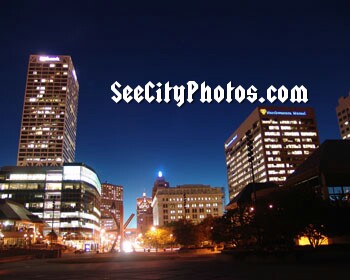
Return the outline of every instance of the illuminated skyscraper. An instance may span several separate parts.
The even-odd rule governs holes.
[[[317,127],[314,112],[312,108],[261,107],[257,107],[250,115],[228,139],[225,143],[225,147],[229,196],[231,201],[249,182],[275,182],[281,185],[286,179],[319,145],[319,140]]]
[[[109,183],[103,183],[101,186],[102,191],[101,192],[101,228],[108,230],[112,230],[123,227],[123,186],[114,185]],[[116,223],[117,220],[118,226]]]
[[[153,225],[153,214],[151,205],[152,201],[152,198],[146,196],[146,192],[145,194],[144,192],[142,198],[137,198],[137,229],[138,233],[142,233],[143,234],[149,230]]]
[[[337,115],[339,128],[342,140],[343,139],[345,139],[350,140],[350,94],[346,97],[340,97],[338,101],[338,105],[336,108]]]
[[[70,56],[49,56],[31,55],[29,60],[21,126],[17,163],[18,166],[54,166],[61,165],[65,162],[74,162],[75,158],[76,133],[77,125],[78,94],[79,86],[73,64]]]

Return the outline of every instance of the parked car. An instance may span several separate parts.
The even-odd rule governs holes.
[[[76,254],[83,254],[84,252],[84,250],[82,249],[78,249],[73,252]]]

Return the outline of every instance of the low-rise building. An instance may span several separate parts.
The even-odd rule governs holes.
[[[10,199],[22,205],[32,213],[45,221],[48,226],[44,228],[44,233],[45,236],[53,231],[58,237],[58,241],[68,245],[76,247],[79,249],[92,250],[97,248],[99,242],[100,222],[100,207],[101,185],[98,177],[94,170],[84,164],[72,163],[67,163],[62,166],[20,166],[4,167],[0,169],[0,194],[2,199]]]
[[[190,220],[195,224],[199,223],[209,216],[217,217],[223,215],[224,195],[224,190],[220,187],[212,187],[208,185],[194,184],[189,185],[182,185],[171,188],[158,188],[156,193],[152,202],[153,212],[153,222],[154,226],[162,226],[169,223],[183,219]]]
[[[307,160],[299,166],[293,174],[288,177],[283,187],[295,187],[295,186],[308,188],[312,188],[317,192],[325,199],[346,201],[350,202],[350,160],[350,140],[326,140]]]
[[[20,204],[10,200],[4,199],[0,199],[0,248],[4,246],[7,247],[24,247],[32,245],[36,243],[40,243],[44,241],[43,230],[44,222],[38,216],[34,215],[26,209]]]

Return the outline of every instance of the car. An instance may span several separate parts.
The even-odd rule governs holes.
[[[80,249],[78,249],[73,252],[76,254],[83,254],[84,252],[84,250]]]

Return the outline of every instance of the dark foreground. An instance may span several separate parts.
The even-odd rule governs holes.
[[[48,279],[52,280],[57,279],[82,279],[86,280],[91,279],[97,279],[101,280],[110,279],[238,279],[330,279],[342,279],[349,277],[348,262],[316,263],[248,263],[235,260],[230,256],[224,256],[219,254],[201,255],[191,255],[153,253],[137,253],[139,254],[121,255],[110,255],[106,254],[92,255],[65,255],[59,259],[40,259],[26,260],[18,262],[4,263],[0,263],[0,279]]]

